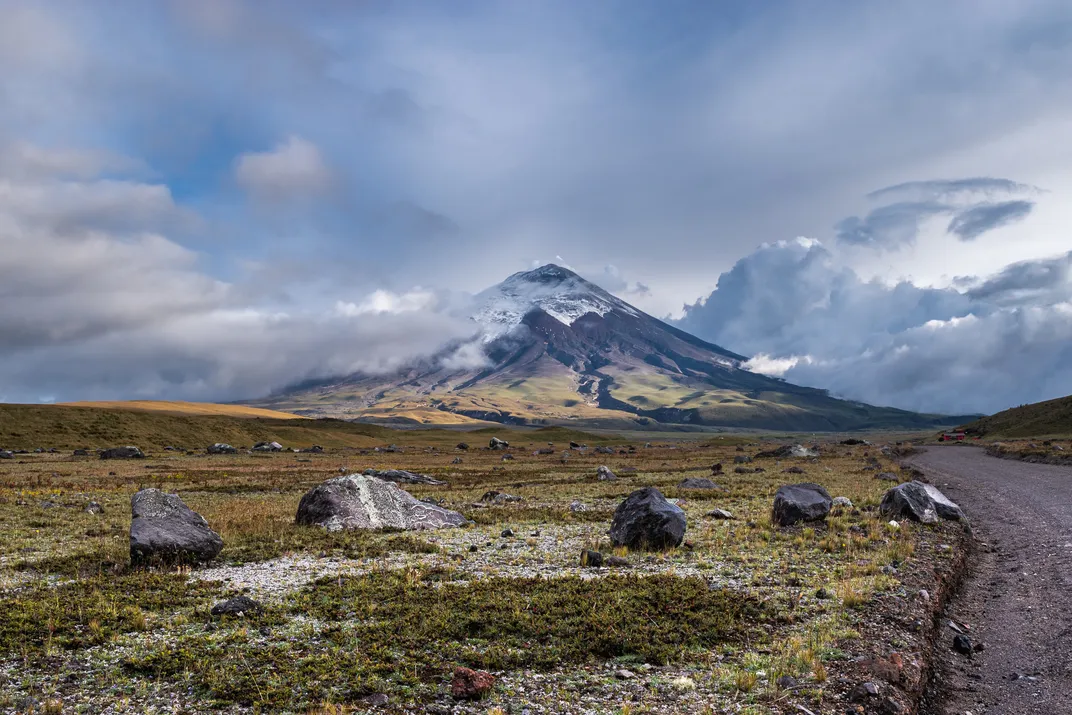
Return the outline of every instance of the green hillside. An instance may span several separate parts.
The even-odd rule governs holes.
[[[1009,409],[964,425],[963,428],[967,433],[993,439],[1060,437],[1072,436],[1072,395],[1043,402],[1025,405]]]

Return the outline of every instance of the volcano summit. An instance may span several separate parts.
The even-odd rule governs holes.
[[[305,414],[391,422],[450,424],[473,419],[515,424],[583,424],[609,427],[690,425],[788,430],[841,430],[887,428],[927,428],[959,420],[836,399],[823,390],[798,386],[744,369],[748,358],[699,339],[645,313],[567,269],[551,264],[516,274],[475,296],[474,336],[391,375],[352,375],[295,386],[256,404]]]

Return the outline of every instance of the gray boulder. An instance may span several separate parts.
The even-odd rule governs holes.
[[[761,451],[754,456],[757,458],[774,458],[779,459],[788,457],[792,455],[793,446],[788,445],[784,445],[774,449]]]
[[[689,477],[680,482],[678,486],[683,489],[718,490],[722,488],[710,479],[698,477]]]
[[[100,459],[121,459],[144,458],[144,453],[137,446],[127,446],[117,447],[106,449],[100,452]]]
[[[215,617],[230,616],[259,615],[264,611],[262,604],[247,596],[240,595],[216,604],[210,609],[210,614]]]
[[[780,487],[775,495],[772,512],[772,523],[781,526],[786,526],[798,523],[824,520],[829,513],[832,505],[832,499],[828,493],[822,486],[812,483],[802,483]]]
[[[486,503],[498,504],[498,505],[523,501],[522,497],[517,496],[495,490],[490,490],[483,494],[480,501]]]
[[[138,491],[131,499],[132,519],[130,530],[130,553],[132,565],[165,564],[169,565],[205,562],[215,558],[224,546],[220,536],[211,529],[203,517],[189,508],[177,495],[166,493],[154,488]]]
[[[0,450],[0,459],[13,459],[15,455],[11,452],[6,450]]]
[[[734,462],[737,464],[745,464],[750,463],[754,460],[752,457],[745,455],[736,455],[734,458]]]
[[[605,446],[599,446],[595,448],[595,453],[600,454],[615,454],[615,449]]]
[[[617,479],[617,475],[605,465],[601,465],[597,471],[597,479],[600,481],[613,481]]]
[[[463,515],[438,506],[420,501],[391,482],[371,476],[353,474],[328,480],[307,492],[300,501],[295,519],[295,524],[320,526],[330,531],[346,529],[377,529],[386,528],[413,530],[460,526],[467,522]]]
[[[817,449],[809,449],[799,444],[791,446],[790,451],[790,456],[800,458],[811,458],[819,456]]]
[[[653,487],[646,487],[633,492],[619,505],[614,514],[610,531],[610,538],[617,547],[623,545],[633,549],[663,549],[680,545],[683,540],[686,529],[686,518],[682,509],[666,500],[659,490]]]
[[[509,443],[507,441],[492,437],[489,442],[489,449],[496,450],[505,449],[509,447]]]
[[[917,482],[908,482],[892,488],[887,491],[880,504],[880,513],[889,518],[905,518],[923,523],[931,524],[938,522],[938,516],[935,504],[924,484]]]
[[[705,516],[715,519],[722,520],[731,520],[735,518],[730,511],[723,509],[715,509],[706,513]]]
[[[844,496],[839,496],[833,498],[833,506],[841,507],[846,508],[852,508],[853,504],[850,499]]]
[[[254,445],[252,449],[255,451],[270,452],[277,452],[282,451],[283,447],[280,443],[273,441],[268,442],[259,442]]]
[[[215,443],[207,448],[206,451],[209,454],[237,454],[237,449],[231,445],[226,443]]]
[[[926,491],[933,501],[937,515],[943,519],[958,521],[966,518],[965,514],[959,506],[950,500],[936,487],[930,484],[925,483],[921,483]]]
[[[884,481],[899,482],[900,478],[895,474],[891,472],[882,472],[875,475],[875,479]]]
[[[386,470],[366,469],[362,474],[391,482],[411,484],[442,485],[448,484],[447,482],[435,479],[427,475],[415,473],[404,470]]]

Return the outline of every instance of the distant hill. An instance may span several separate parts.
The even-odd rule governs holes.
[[[1043,402],[1024,405],[994,414],[963,425],[963,429],[970,434],[995,439],[1059,437],[1066,437],[1072,435],[1072,395]]]
[[[251,404],[314,416],[331,416],[393,424],[444,424],[470,420],[529,425],[563,424],[621,430],[658,429],[659,425],[709,426],[787,431],[833,431],[899,429],[923,430],[958,424],[966,418],[931,415],[837,399],[823,390],[800,386],[744,369],[747,358],[697,338],[643,312],[563,267],[549,265],[513,275],[475,297],[474,340],[447,348],[438,355],[389,375],[354,374],[295,386]]]
[[[238,417],[224,414],[202,414],[156,409],[123,409],[111,407],[0,404],[0,449],[73,448],[99,448],[127,444],[132,444],[147,449],[160,449],[167,445],[198,450],[219,441],[238,446],[250,446],[259,441],[278,441],[288,447],[306,447],[316,444],[326,447],[366,447],[382,444],[389,439],[390,431],[378,426],[334,420],[297,419],[292,415],[269,419],[253,416]]]
[[[118,409],[130,411],[143,411],[187,415],[212,415],[242,418],[291,419],[308,419],[302,416],[290,413],[238,404],[226,404],[174,401],[130,400],[132,401],[91,401],[60,403],[61,406],[99,408],[104,409]]]
[[[370,448],[389,444],[431,446],[450,451],[462,440],[476,447],[486,446],[491,435],[519,443],[565,443],[573,440],[592,444],[620,442],[620,438],[606,435],[601,436],[563,427],[515,428],[499,425],[461,432],[443,429],[390,429],[382,426],[331,419],[296,419],[290,414],[281,419],[210,414],[182,414],[160,409],[122,409],[111,407],[0,404],[0,449],[92,449],[131,444],[150,451],[161,451],[166,445],[199,451],[218,441],[246,448],[260,441],[278,441],[287,448],[302,448],[318,444],[326,448]]]

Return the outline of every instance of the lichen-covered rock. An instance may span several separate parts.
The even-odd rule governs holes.
[[[406,470],[399,470],[393,469],[385,470],[367,469],[362,473],[366,476],[370,476],[397,483],[423,484],[432,485],[446,485],[445,481],[437,480],[430,476],[411,472]]]
[[[916,482],[908,482],[892,488],[887,491],[880,504],[880,513],[888,518],[905,518],[924,523],[935,523],[939,520],[934,502],[923,483]]]
[[[132,565],[185,564],[209,561],[217,556],[223,547],[222,538],[211,529],[203,517],[189,508],[177,495],[166,493],[154,488],[138,491],[131,499],[132,519],[130,530],[130,553]]]
[[[665,499],[661,492],[653,487],[646,487],[633,492],[618,506],[613,517],[610,535],[612,542],[618,546],[624,545],[632,549],[663,549],[680,545],[683,540],[686,529],[686,516],[681,508]]]
[[[786,526],[798,523],[824,520],[830,511],[833,501],[829,494],[822,486],[812,483],[801,483],[780,487],[775,495],[772,512],[772,522],[777,525]]]
[[[597,479],[600,481],[613,481],[617,479],[616,475],[610,468],[605,465],[600,465],[597,471]]]
[[[207,454],[237,454],[237,449],[231,445],[226,443],[215,443],[206,449]]]
[[[413,530],[460,526],[466,523],[465,517],[458,513],[438,506],[422,502],[392,483],[375,477],[354,474],[328,480],[308,491],[300,501],[295,519],[295,524],[320,526],[331,531],[346,529],[375,529],[386,528]]]
[[[131,459],[144,458],[145,456],[141,449],[135,446],[130,445],[105,449],[100,452],[100,459]]]

